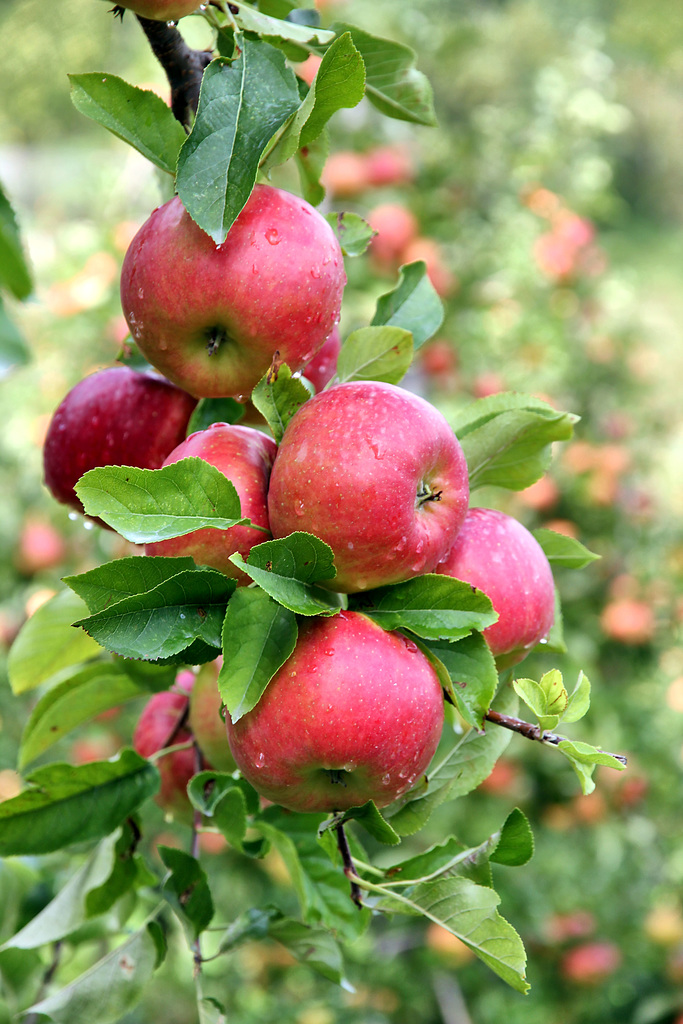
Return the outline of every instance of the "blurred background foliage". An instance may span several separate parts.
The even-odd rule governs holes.
[[[516,804],[532,819],[537,853],[528,867],[496,875],[503,913],[521,932],[530,956],[531,995],[515,995],[446,935],[419,923],[380,924],[349,952],[351,993],[329,986],[270,946],[251,946],[209,967],[236,1024],[264,1024],[274,1019],[295,1024],[439,1024],[595,1024],[666,1024],[683,1019],[683,835],[680,824],[683,705],[683,473],[683,288],[683,6],[669,0],[411,0],[339,1],[320,5],[325,23],[337,17],[412,44],[433,84],[441,129],[421,129],[380,118],[366,104],[337,117],[325,207],[356,209],[381,231],[367,256],[350,263],[342,333],[366,322],[403,261],[424,257],[448,308],[442,331],[421,353],[408,382],[450,414],[473,398],[509,388],[537,393],[581,416],[574,441],[558,452],[549,476],[522,494],[477,493],[477,503],[501,506],[531,527],[544,525],[576,535],[603,558],[581,573],[559,573],[568,654],[533,656],[522,669],[530,677],[557,663],[571,686],[580,668],[593,680],[594,699],[580,737],[630,757],[625,774],[599,770],[597,791],[584,798],[570,769],[552,752],[515,737],[490,778],[473,795],[440,809],[414,848],[454,830],[466,842],[480,842]],[[1,0],[0,35],[6,42],[0,69],[0,176],[17,210],[35,275],[35,295],[27,305],[7,304],[28,342],[32,360],[0,381],[3,421],[0,449],[0,798],[13,795],[16,746],[30,704],[10,697],[3,663],[17,628],[65,576],[129,550],[109,532],[87,529],[50,498],[41,483],[41,442],[53,408],[84,374],[113,361],[126,334],[118,299],[118,272],[129,238],[164,194],[154,171],[134,153],[74,112],[66,72],[105,70],[166,94],[166,85],[132,16],[115,22],[106,0],[65,0],[47,10],[43,0]],[[71,866],[59,857],[0,868],[3,938],[44,904]],[[247,866],[229,850],[206,848],[207,869],[238,910],[256,897],[288,899],[281,865],[274,856]],[[144,1003],[126,1019],[132,1022],[193,1020],[190,968],[180,946]],[[75,762],[109,755],[129,738],[136,707],[64,743],[61,753]],[[44,969],[39,955],[0,954],[5,1004],[31,999]],[[68,945],[63,957],[76,975],[103,940],[95,933]],[[203,20],[189,17],[180,26],[193,46],[210,44]],[[164,842],[183,842],[182,831],[158,818]]]

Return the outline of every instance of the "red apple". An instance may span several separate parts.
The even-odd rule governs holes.
[[[345,277],[341,248],[328,222],[301,198],[267,185],[257,185],[222,245],[218,245],[194,223],[177,196],[153,212],[134,238],[124,258],[121,280],[121,304],[132,334],[144,356],[166,376],[192,394],[203,397],[246,397],[270,366],[276,351],[293,372],[302,368],[322,346],[338,320]]]
[[[113,465],[132,465],[142,468],[156,469],[184,436],[196,399],[156,374],[137,372],[124,365],[98,371],[82,380],[70,390],[53,415],[46,435],[43,454],[45,483],[57,500],[83,512],[83,507],[75,493],[74,486],[83,473],[97,467]]]
[[[322,182],[325,187],[334,197],[350,197],[355,196],[363,192],[369,184],[367,175],[366,162],[364,155],[351,151],[339,151],[330,155],[325,165],[322,175]]]
[[[197,10],[199,6],[198,0],[117,0],[117,5],[130,10],[144,18],[163,21],[174,21]]]
[[[436,571],[468,582],[488,595],[499,618],[495,623],[485,629],[483,634],[493,654],[507,666],[517,663],[549,632],[554,620],[554,586],[552,572],[544,552],[532,534],[514,518],[498,511],[485,508],[471,508],[450,552]]]
[[[154,694],[144,707],[133,734],[133,748],[143,757],[147,758],[168,746],[185,743],[192,739],[192,735],[186,725],[179,725],[188,712],[189,697],[194,681],[194,674],[188,670],[178,673],[173,689]],[[195,751],[192,747],[160,757],[156,764],[161,776],[161,787],[155,798],[156,802],[172,816],[186,821],[191,815],[191,807],[187,793],[187,784],[197,770]]]
[[[257,706],[234,724],[227,718],[228,738],[237,766],[262,796],[295,811],[340,811],[372,800],[383,807],[411,788],[426,769],[436,749],[443,725],[443,694],[434,668],[414,643],[401,634],[386,632],[369,618],[357,612],[343,612],[334,617],[302,620],[296,649],[269,684]]]
[[[316,392],[321,391],[336,374],[338,358],[341,347],[341,339],[338,328],[336,326],[316,356],[303,368],[302,373],[314,387]]]
[[[221,714],[222,703],[217,684],[218,675],[222,662],[222,657],[201,667],[195,679],[190,699],[189,718],[189,725],[202,753],[217,771],[232,772],[236,769],[227,739],[225,722]]]
[[[407,148],[396,146],[381,146],[366,152],[366,170],[369,183],[374,186],[401,185],[405,184],[414,178],[414,165]]]
[[[656,631],[656,622],[653,609],[646,601],[639,599],[624,597],[610,601],[604,608],[600,618],[600,623],[604,633],[611,639],[626,645],[639,645],[649,643],[653,638]]]
[[[15,564],[20,571],[27,575],[32,575],[43,570],[52,568],[61,563],[66,555],[66,545],[60,533],[48,522],[30,515],[25,520],[19,537],[18,546],[15,555]]]
[[[311,398],[299,409],[286,428],[273,467],[268,496],[269,519],[273,536],[279,538],[299,530],[312,532],[332,547],[337,567],[337,577],[324,584],[333,590],[352,592],[402,581],[434,570],[450,549],[466,514],[469,493],[467,466],[460,445],[443,415],[422,398],[391,384],[368,381],[339,384]]]
[[[369,250],[372,260],[381,270],[393,270],[403,261],[402,255],[406,248],[417,236],[419,224],[414,214],[401,204],[389,203],[378,206],[371,211],[367,218],[370,225],[377,233],[371,240]]]
[[[611,942],[603,941],[596,941],[576,946],[566,952],[561,961],[560,969],[563,976],[568,980],[582,986],[596,986],[601,984],[617,970],[621,964],[622,958],[619,948]]]
[[[174,449],[164,461],[164,467],[187,457],[197,457],[216,467],[234,484],[240,499],[242,515],[251,519],[256,526],[268,528],[267,499],[268,480],[277,448],[272,438],[254,428],[215,422],[207,429],[193,433]],[[184,536],[146,544],[147,555],[180,556],[191,556],[197,564],[212,566],[244,585],[252,581],[230,561],[230,555],[239,552],[245,559],[252,546],[270,538],[268,533],[250,526],[235,526],[228,530],[209,528],[194,531]]]

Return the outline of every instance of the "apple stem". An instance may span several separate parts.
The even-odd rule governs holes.
[[[441,501],[443,490],[433,491],[427,482],[423,480],[420,483],[417,491],[416,500],[416,508],[417,508],[429,501]]]
[[[204,70],[212,59],[211,51],[195,50],[188,47],[178,29],[174,26],[162,21],[148,19],[136,15],[154,54],[163,68],[171,88],[171,108],[175,117],[188,131],[191,127],[198,104],[200,87]]]
[[[335,827],[338,848],[341,855],[344,868],[344,872],[350,883],[350,897],[359,909],[363,908],[362,892],[356,880],[356,873],[355,868],[344,827],[342,822]]]
[[[529,739],[552,745],[557,745],[568,737],[542,730],[539,726],[489,709],[484,716],[485,719],[524,736]],[[601,750],[598,752],[607,754],[623,764],[627,765],[627,758],[623,755]]]

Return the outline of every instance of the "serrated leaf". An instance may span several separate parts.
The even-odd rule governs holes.
[[[69,74],[71,86],[71,100],[78,111],[100,124],[120,139],[128,143],[155,165],[170,175],[174,175],[179,152],[186,138],[185,131],[166,103],[154,92],[131,85],[115,75],[101,73]]]
[[[0,856],[40,854],[62,849],[74,843],[97,839],[109,834],[145,800],[159,789],[159,773],[154,766],[131,749],[125,748],[114,760],[92,763],[80,766],[56,763],[39,768],[25,779],[27,788],[17,796],[0,803]]]
[[[24,365],[30,361],[30,352],[24,336],[6,311],[1,294],[0,296],[0,379],[4,378],[14,367]]]
[[[574,690],[569,696],[567,707],[562,719],[566,723],[572,723],[577,721],[584,717],[590,706],[590,699],[591,685],[586,675],[581,671],[578,677],[577,683]]]
[[[231,560],[276,601],[297,614],[308,615],[329,615],[337,613],[342,606],[343,597],[315,586],[317,582],[333,578],[336,574],[331,547],[313,535],[303,532],[296,532],[284,538],[264,542],[251,548],[246,562],[239,554],[231,556]]]
[[[521,810],[515,808],[508,816],[497,836],[498,840],[490,855],[490,861],[508,866],[520,866],[528,863],[534,853],[534,841],[529,821]]]
[[[271,379],[271,373],[267,374],[261,379],[252,392],[252,400],[255,407],[265,418],[277,444],[280,443],[287,425],[296,412],[311,396],[309,391],[300,379],[293,377],[289,368],[285,363],[278,367],[277,376]]]
[[[592,776],[595,767],[599,765],[609,767],[622,772],[626,766],[611,754],[600,750],[587,743],[578,741],[563,740],[556,746],[570,762],[575,770],[581,783],[583,794],[589,794],[596,788]]]
[[[255,10],[251,5],[240,2],[232,5],[234,9],[231,11],[236,22],[243,30],[267,37],[273,37],[297,43],[311,42],[320,45],[331,43],[334,39],[334,31],[322,29],[316,25],[309,25],[273,17]]]
[[[554,729],[562,719],[568,704],[568,695],[563,685],[561,673],[556,668],[544,674],[539,683],[533,680],[520,678],[513,680],[512,684],[516,692],[537,717],[542,731]]]
[[[330,829],[334,829],[352,820],[359,822],[378,842],[390,845],[400,844],[400,838],[390,824],[383,816],[373,801],[369,800],[364,805],[346,810],[323,822],[318,831],[319,835]]]
[[[184,571],[166,580],[148,592],[124,598],[111,606],[77,622],[90,636],[107,649],[125,657],[155,660],[172,656],[184,651],[197,639],[216,650],[220,649],[222,625],[228,601],[235,590],[236,582],[217,571],[209,568]]]
[[[443,322],[444,312],[443,304],[428,275],[426,265],[422,260],[401,266],[399,273],[399,281],[395,288],[378,299],[374,316],[371,322],[372,326],[383,325],[400,327],[411,332],[413,336],[414,349],[416,350],[435,334]]]
[[[240,501],[233,484],[215,467],[198,457],[190,457],[156,470],[142,469],[130,466],[107,466],[90,470],[82,476],[76,486],[76,491],[88,514],[100,518],[132,543],[145,544],[185,535],[199,529],[210,527],[225,530],[249,521],[241,517]]]
[[[16,299],[23,300],[29,296],[33,288],[31,276],[24,253],[14,211],[4,190],[0,184],[0,288],[7,288]]]
[[[587,548],[576,539],[546,528],[540,528],[533,531],[533,535],[541,546],[551,565],[566,568],[579,569],[602,557]]]
[[[410,366],[413,356],[413,340],[410,332],[398,327],[368,327],[357,329],[348,336],[339,353],[336,376],[336,381],[341,382],[375,380],[395,384],[400,382]]]
[[[489,708],[498,684],[498,675],[493,657],[487,643],[478,631],[456,642],[430,641],[427,646],[446,668],[452,684],[451,692],[454,696],[458,710],[468,724],[479,730],[483,727],[485,713]]]
[[[255,806],[252,802],[255,792],[244,779],[237,780],[227,773],[219,773],[212,771],[205,771],[195,775],[188,785],[188,795],[193,806],[213,822],[234,848],[241,849],[247,830],[247,814],[258,812],[259,802],[256,796]]]
[[[257,704],[270,680],[293,652],[298,636],[298,630],[294,613],[276,602],[264,590],[240,588],[229,603],[223,627],[223,663],[218,678],[218,687],[222,701],[226,706],[233,722],[237,721]]]
[[[529,486],[541,477],[547,469],[551,458],[551,446],[554,441],[569,440],[576,417],[559,411],[534,396],[507,392],[493,395],[473,402],[457,416],[453,425],[466,457],[469,471],[471,490],[487,485],[495,485],[518,491]]]
[[[164,891],[167,898],[185,924],[192,939],[196,940],[201,933],[209,926],[214,914],[214,906],[206,874],[197,859],[179,849],[160,845],[157,848],[164,865],[170,870],[170,876],[164,881]]]
[[[102,655],[101,646],[81,631],[73,628],[73,622],[87,611],[85,603],[76,595],[65,589],[36,610],[23,626],[12,645],[8,658],[8,673],[11,687],[15,694],[21,694],[49,681],[63,669]]]
[[[195,123],[179,154],[176,187],[183,204],[195,222],[219,245],[223,243],[231,226],[243,208],[253,189],[263,151],[275,133],[298,108],[300,100],[294,72],[286,66],[284,55],[266,43],[245,38],[240,41],[241,54],[233,62],[220,57],[213,60],[204,71]]]
[[[360,256],[366,251],[371,240],[378,233],[359,215],[349,211],[327,213],[326,219],[334,231],[344,255],[351,257]]]
[[[410,631],[427,640],[458,640],[475,630],[481,631],[498,618],[488,597],[481,591],[462,581],[440,574],[423,574],[425,575],[388,587],[378,588],[361,599],[361,610],[387,630],[401,629]],[[371,605],[364,603],[369,600],[373,601]]]
[[[158,926],[147,926],[137,932],[67,986],[28,1008],[25,1013],[46,1016],[56,1024],[111,1024],[117,1021],[136,1005],[160,961],[160,943],[164,941]]]
[[[347,23],[334,23],[332,28],[337,36],[349,31],[354,44],[361,54],[366,68],[366,94],[371,103],[385,115],[397,119],[430,126],[436,126],[436,117],[434,112],[432,90],[427,78],[415,68],[416,53],[408,46],[375,36]]]
[[[63,576],[63,580],[86,604],[91,613],[102,612],[125,598],[145,593],[184,571],[193,570],[197,567],[191,557],[133,556],[117,559],[75,576]]]
[[[214,423],[223,423],[234,424],[243,419],[245,406],[232,398],[227,397],[223,398],[204,398],[199,401],[190,418],[186,432],[188,436],[196,432],[206,429]]]

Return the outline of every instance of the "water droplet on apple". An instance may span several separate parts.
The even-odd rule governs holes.
[[[137,294],[139,299],[143,299],[144,297],[144,291],[142,287],[139,287],[138,290]]]
[[[402,536],[393,549],[395,553],[399,553],[405,549],[407,541],[407,536]]]
[[[323,258],[322,262],[322,266],[328,266],[331,261],[331,256],[327,255]]]
[[[265,237],[269,244],[274,245],[279,244],[280,240],[279,234],[276,228],[270,228],[265,233]]]
[[[294,511],[297,516],[303,516],[305,510],[303,501],[300,500],[296,506],[295,505]]]
[[[391,781],[391,777],[389,773],[386,773],[386,774],[382,776],[381,783],[384,786],[388,785]]]
[[[257,266],[255,265],[257,264],[252,264],[252,274],[254,275],[258,275],[259,271]]]
[[[312,267],[310,270],[310,276],[314,279],[319,279],[321,276],[321,270],[317,268]]]
[[[333,656],[335,653],[335,649],[331,648],[333,649],[326,649],[323,653],[327,656]]]
[[[257,756],[255,762],[255,767],[260,768],[265,767],[265,754],[261,751]]]
[[[404,638],[403,642],[406,650],[409,653],[419,653],[419,649],[415,643],[407,638]]]
[[[347,548],[350,550],[354,550],[354,546],[353,542],[349,541],[347,544]]]
[[[548,643],[548,639],[546,638],[541,638],[539,641],[539,643],[544,645]]]
[[[417,558],[415,562],[411,565],[411,571],[416,573],[420,573],[423,569],[426,563],[426,556],[422,556]]]

